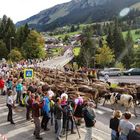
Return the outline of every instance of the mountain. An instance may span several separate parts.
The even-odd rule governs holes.
[[[51,30],[55,28],[56,27],[63,26],[69,24],[85,23],[98,22],[103,21],[110,20],[115,16],[117,16],[122,9],[126,7],[130,7],[130,6],[134,5],[140,1],[140,0],[72,0],[72,1],[54,6],[54,7],[44,10],[33,16],[25,20],[21,21],[16,24],[18,26],[25,25],[23,24],[28,23],[31,28],[35,28],[41,31]]]

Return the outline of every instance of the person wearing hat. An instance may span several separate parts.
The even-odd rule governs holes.
[[[92,131],[93,125],[94,127],[96,122],[95,117],[96,117],[94,109],[95,106],[93,102],[87,102],[86,106],[83,108],[83,114],[86,128],[87,132],[86,131],[85,139],[83,140],[91,140],[92,138]]]

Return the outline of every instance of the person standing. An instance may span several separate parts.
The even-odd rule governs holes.
[[[17,84],[16,86],[16,90],[17,94],[16,103],[19,103],[21,105],[22,104],[21,97],[23,89],[23,86],[21,82],[23,81],[20,79]]]
[[[40,102],[40,97],[41,96],[37,95],[35,96],[35,100],[32,105],[33,116],[35,127],[34,134],[36,138],[37,139],[42,140],[42,137],[40,137],[40,132],[41,126],[39,116],[40,118],[40,110],[43,106],[44,102]]]
[[[113,114],[113,116],[110,120],[110,127],[112,131],[111,132],[111,140],[119,140],[119,135],[118,128],[121,116],[122,116],[122,114],[120,110],[116,110]]]
[[[83,114],[85,122],[87,133],[86,131],[85,139],[83,140],[91,140],[92,138],[92,131],[93,125],[94,127],[96,122],[95,117],[96,117],[94,109],[92,109],[96,106],[91,102],[86,103],[88,104],[83,108]]]
[[[56,100],[55,109],[55,117],[57,125],[56,136],[56,140],[60,140],[61,130],[62,132],[63,118],[63,113],[64,111],[62,107],[61,106],[61,98],[58,97]]]
[[[43,116],[41,124],[41,126],[45,131],[49,131],[50,130],[47,126],[50,119],[50,103],[49,96],[48,92],[46,92],[44,98],[43,99],[44,101],[44,105],[42,111],[43,109]]]
[[[13,120],[13,110],[14,102],[12,94],[12,90],[9,90],[8,93],[7,102],[6,100],[8,109],[9,113],[8,111],[7,121],[11,122],[11,124],[15,124]]]
[[[135,130],[130,130],[128,136],[127,135],[128,140],[140,140],[140,123],[139,123],[135,125]]]
[[[4,80],[0,74],[0,94],[3,95],[3,91],[5,83]]]
[[[133,129],[134,129],[134,125],[129,121],[131,117],[131,113],[130,112],[126,112],[123,114],[124,118],[125,119],[120,120],[120,121],[119,125],[118,130],[120,133],[119,140],[127,140],[127,136],[130,130]]]
[[[77,97],[74,101],[75,106],[74,107],[74,117],[75,117],[77,121],[77,125],[81,125],[81,120],[83,117],[82,111],[83,107],[83,98],[79,95],[81,94],[77,93]]]
[[[29,91],[27,91],[27,94],[25,98],[26,112],[26,120],[30,120],[31,118],[31,114],[30,116],[32,108],[30,104],[31,96],[31,92]],[[31,102],[31,104],[32,104],[32,103]]]

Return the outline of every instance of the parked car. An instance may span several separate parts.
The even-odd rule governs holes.
[[[120,68],[109,68],[107,69],[106,69],[100,72],[100,75],[103,76],[106,74],[110,76],[121,76],[122,74],[122,72]]]
[[[128,76],[133,75],[140,75],[140,68],[132,68],[128,70],[123,72],[124,75],[130,75]]]

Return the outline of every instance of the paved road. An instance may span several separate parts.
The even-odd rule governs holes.
[[[109,81],[115,83],[123,82],[132,83],[140,84],[140,76],[117,76],[113,77],[109,77]],[[99,78],[102,80],[104,80],[104,78],[102,77]]]
[[[63,67],[64,66],[72,60],[74,56],[73,57],[73,53],[71,49],[69,49],[63,54],[65,55],[61,56],[48,60],[38,64],[39,67],[43,68],[58,69],[62,69]]]
[[[16,125],[12,125],[7,122],[6,123],[7,115],[7,108],[5,104],[6,97],[2,96],[0,96],[0,133],[4,135],[9,139],[7,140],[33,140],[35,139],[33,135],[32,135],[34,127],[34,125],[32,122],[28,121],[25,120],[25,108],[21,107],[17,107],[17,111],[14,112],[14,118]],[[98,109],[96,109],[97,121],[96,126],[97,127],[93,128],[93,140],[110,140],[110,132],[111,132],[109,128],[109,120],[112,114],[113,110],[111,109],[110,108],[109,104],[106,104],[104,108],[102,105],[99,105]],[[48,132],[41,131],[41,134],[44,140],[55,140],[55,137],[54,130],[53,126],[50,126],[51,130]],[[84,140],[84,138],[86,130],[84,124],[84,122],[79,128],[81,136],[81,138],[80,140]],[[73,135],[69,135],[68,138],[68,140],[79,140],[77,133]],[[140,122],[140,117],[139,115],[137,119],[133,114],[132,120],[131,120],[134,124],[138,122]],[[140,109],[138,106],[136,109],[138,114],[140,114]],[[125,110],[121,107],[119,108],[123,111]],[[65,137],[63,137],[62,140],[65,140]],[[131,110],[132,112],[134,111],[132,110]]]

